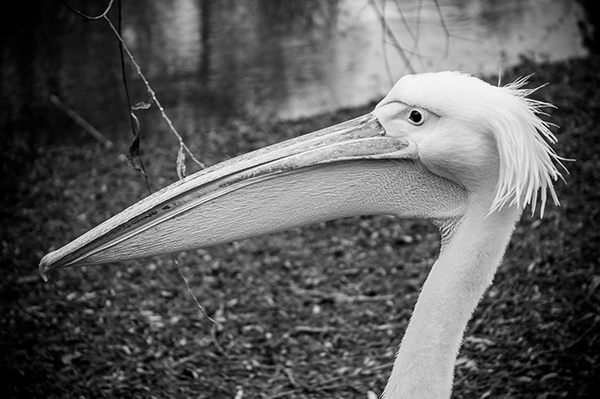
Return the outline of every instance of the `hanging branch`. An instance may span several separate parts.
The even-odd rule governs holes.
[[[166,114],[164,109],[150,85],[133,56],[127,47],[124,41],[108,17],[104,16],[103,18],[105,19],[123,46],[123,48],[130,59],[135,68],[137,73],[145,84],[148,93],[153,102],[156,104],[163,118],[167,123],[171,131],[178,139],[180,148],[178,152],[177,163],[178,167],[177,172],[180,179],[185,176],[185,155],[184,150],[192,159],[192,160],[202,168],[206,166],[196,158],[184,142],[182,137],[176,130],[171,120]]]
[[[177,138],[179,142],[179,148],[177,156],[177,172],[179,179],[184,179],[186,170],[185,161],[185,153],[187,152],[194,162],[204,169],[205,165],[196,158],[184,142],[182,137],[176,130],[146,78],[142,72],[140,67],[127,47],[120,33],[121,20],[120,7],[119,1],[119,29],[115,28],[112,22],[107,15],[115,0],[111,0],[103,13],[95,17],[89,16],[73,8],[63,0],[64,5],[73,12],[82,17],[89,20],[95,20],[104,19],[108,24],[118,39],[120,47],[122,75],[130,114],[130,118],[134,139],[129,149],[128,159],[129,165],[143,174],[145,178],[148,191],[152,192],[146,172],[141,158],[139,157],[140,127],[139,121],[133,111],[147,109],[155,102],[160,111],[162,117],[167,123],[171,131]],[[125,67],[123,56],[124,51],[127,54],[137,73],[145,84],[150,100],[140,102],[131,107],[129,92],[126,78]],[[172,260],[175,264],[188,292],[203,316],[213,323],[218,328],[222,327],[220,323],[208,315],[205,309],[200,303],[192,291],[187,278],[186,278],[176,256],[172,254]],[[215,330],[211,328],[211,333]]]
[[[73,12],[86,19],[93,20],[104,19],[108,24],[118,39],[123,49],[129,58],[135,68],[137,73],[145,84],[147,91],[153,103],[157,105],[162,117],[167,123],[171,131],[177,138],[179,142],[179,148],[177,158],[177,174],[181,180],[185,175],[186,170],[185,165],[185,152],[189,155],[194,162],[202,168],[206,166],[196,158],[183,140],[182,136],[178,133],[169,117],[167,116],[165,111],[152,88],[125,43],[121,35],[107,15],[115,0],[110,0],[109,4],[103,13],[95,17],[89,16],[73,8],[63,0],[63,4]]]
[[[103,13],[99,15],[94,17],[87,15],[80,11],[72,7],[64,0],[62,0],[63,4],[71,11],[84,18],[90,20],[98,20],[105,17],[108,13],[112,7],[114,0],[111,0]]]

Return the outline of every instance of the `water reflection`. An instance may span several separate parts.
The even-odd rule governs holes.
[[[227,114],[242,109],[251,113],[258,112],[285,119],[361,105],[384,95],[395,80],[408,72],[455,69],[481,74],[497,73],[503,67],[516,63],[522,53],[537,59],[561,59],[584,54],[577,25],[577,5],[568,0],[541,1],[537,0],[484,1],[456,0],[442,2],[439,9],[433,1],[393,1],[343,0],[336,2],[276,2],[264,0],[204,2],[179,0],[171,4],[153,2],[155,8],[151,18],[137,19],[127,23],[128,40],[137,54],[146,54],[142,63],[154,79],[168,77],[170,91],[180,93],[175,97],[201,102],[202,108]],[[379,15],[384,16],[395,38],[384,35]],[[130,1],[126,16],[139,8],[139,1]],[[406,60],[397,49],[393,40],[397,40],[406,53]]]
[[[218,119],[240,114],[259,115],[264,118],[291,119],[365,104],[384,95],[396,79],[409,72],[457,69],[478,74],[496,73],[504,67],[516,63],[522,53],[539,60],[557,60],[585,54],[577,26],[580,10],[572,0],[450,0],[439,2],[424,0],[339,0],[335,1],[251,0],[176,0],[167,2],[156,0],[129,0],[123,3],[123,37],[176,125],[194,132]],[[116,40],[103,21],[89,22],[63,10],[56,14],[56,20],[42,26],[38,47],[45,46],[45,59],[33,59],[35,69],[28,72],[38,84],[34,94],[18,97],[23,104],[34,103],[32,96],[48,105],[47,93],[56,94],[96,127],[115,136],[126,130],[127,115],[120,75],[121,70]],[[135,102],[147,98],[146,90],[131,67],[127,69]],[[2,74],[3,86],[9,88],[18,72],[6,67],[14,64],[5,62]],[[385,17],[390,34],[382,27],[381,16]],[[81,0],[78,5],[88,10],[92,7]],[[147,119],[146,126],[160,126]],[[53,68],[43,69],[50,59]],[[15,55],[4,51],[5,59]]]

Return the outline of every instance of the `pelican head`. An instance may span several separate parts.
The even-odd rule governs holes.
[[[273,232],[301,225],[355,215],[391,214],[403,218],[425,218],[441,227],[443,248],[426,281],[400,348],[385,394],[387,398],[448,397],[451,389],[453,365],[467,321],[485,289],[490,283],[523,208],[530,203],[534,209],[540,192],[542,213],[549,193],[558,204],[552,182],[561,176],[556,166],[561,159],[549,146],[557,140],[537,114],[547,104],[526,98],[532,91],[524,88],[526,78],[503,87],[492,86],[474,77],[456,72],[444,72],[404,76],[370,114],[226,161],[183,179],[140,201],[63,247],[46,255],[39,264],[42,275],[61,267],[113,262],[207,246]]]
[[[542,214],[549,190],[556,204],[559,203],[552,184],[560,175],[555,165],[561,161],[549,144],[557,142],[547,123],[536,116],[549,104],[526,98],[534,91],[520,88],[528,82],[524,78],[503,87],[492,86],[479,79],[456,72],[444,72],[404,76],[377,106],[374,113],[389,135],[404,138],[416,144],[419,150],[419,160],[433,173],[446,178],[460,185],[471,193],[493,186],[494,196],[489,211],[499,210],[507,205],[515,204],[522,208],[531,203],[535,207],[538,190],[541,194]]]

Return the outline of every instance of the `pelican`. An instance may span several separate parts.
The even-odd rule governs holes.
[[[69,266],[98,264],[163,254],[238,240],[307,224],[356,215],[390,214],[402,218],[420,218],[433,222],[441,230],[441,251],[423,286],[398,351],[389,379],[382,396],[386,399],[409,398],[450,398],[455,362],[468,321],[498,268],[515,226],[526,206],[530,204],[533,214],[539,201],[541,217],[549,195],[559,205],[553,182],[562,177],[558,167],[563,159],[551,147],[557,140],[539,115],[548,104],[527,97],[533,90],[525,89],[526,77],[501,87],[491,85],[475,77],[457,72],[440,72],[403,76],[371,113],[328,128],[258,150],[216,165],[176,182],[131,206],[63,247],[44,256],[39,266],[42,277],[52,270]]]

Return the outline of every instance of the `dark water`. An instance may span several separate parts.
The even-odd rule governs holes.
[[[583,17],[572,0],[451,0],[438,2],[419,0],[397,1],[341,0],[335,1],[209,0],[123,0],[121,34],[177,128],[192,134],[209,126],[216,127],[222,118],[247,117],[270,119],[292,119],[364,104],[382,97],[399,76],[415,71],[458,69],[477,74],[495,73],[519,60],[521,54],[540,60],[557,60],[585,54],[576,22]],[[4,28],[2,40],[2,112],[0,123],[4,137],[25,137],[30,141],[62,141],[81,134],[81,128],[47,99],[52,93],[106,136],[115,139],[128,135],[128,122],[117,39],[105,21],[87,21],[69,11],[58,2],[31,2],[32,8],[24,9],[25,23]],[[134,103],[147,99],[146,89],[128,60],[126,71]],[[166,129],[157,112],[150,112],[142,117],[145,129]],[[98,14],[104,2],[72,1],[73,6],[91,14]],[[385,34],[380,16],[384,16],[391,34]],[[115,8],[108,14],[116,26],[118,18]]]

